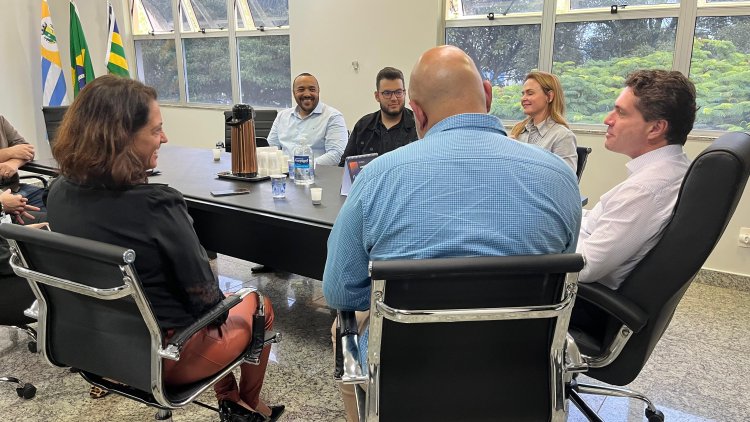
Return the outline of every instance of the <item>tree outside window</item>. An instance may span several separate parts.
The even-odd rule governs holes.
[[[138,73],[140,80],[146,84],[155,88],[160,101],[173,102],[179,101],[179,92],[175,45],[174,40],[140,40],[135,42],[136,60],[138,67]]]

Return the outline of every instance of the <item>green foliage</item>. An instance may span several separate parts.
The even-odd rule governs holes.
[[[446,44],[454,45],[460,48],[473,58],[484,77],[496,86],[513,85],[522,82],[527,72],[537,66],[539,47],[540,25],[517,25],[515,26],[472,27],[446,28]]]
[[[291,107],[291,82],[289,48],[289,36],[266,36],[264,37],[243,37],[238,40],[238,47],[240,67],[240,77],[242,97],[242,101],[257,106],[282,108]]]
[[[737,51],[745,54],[750,53],[750,42],[747,41],[750,39],[750,16],[703,16],[696,19],[695,37],[703,39],[711,39],[728,41],[736,47]]]
[[[229,104],[232,102],[228,38],[192,38],[183,40],[185,60],[188,102]]]
[[[555,34],[555,44],[553,56],[553,62],[571,61],[575,63],[582,64],[592,60],[609,60],[614,57],[641,57],[660,50],[668,51],[673,49],[676,31],[677,20],[673,18],[650,18],[646,19],[611,20],[609,21],[560,23],[556,25]]]
[[[137,60],[143,64],[144,71],[142,76],[145,84],[155,87],[160,100],[173,101],[179,101],[179,96],[178,75],[177,70],[175,46],[174,40],[145,40],[141,41],[136,41]]]

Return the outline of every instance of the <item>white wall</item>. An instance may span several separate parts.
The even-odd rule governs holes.
[[[436,45],[442,27],[440,2],[433,0],[383,0],[376,2],[364,0],[290,0],[290,39],[292,75],[308,71],[318,77],[321,87],[321,100],[343,111],[349,128],[363,115],[378,109],[373,97],[375,75],[383,66],[394,66],[403,70],[407,78],[416,59],[425,50]],[[4,29],[0,42],[0,110],[27,139],[38,146],[40,158],[49,156],[41,109],[41,73],[39,64],[40,0],[0,0],[0,27]],[[214,109],[163,106],[162,112],[170,142],[182,145],[209,148],[222,138],[224,132],[222,111]],[[607,190],[625,178],[625,157],[605,150],[602,135],[578,134],[579,143],[594,148],[581,184],[582,193],[590,197],[590,207]],[[746,188],[744,197],[719,244],[705,266],[712,269],[750,276],[750,249],[736,247],[739,227],[750,227],[750,188]],[[76,0],[97,75],[105,74],[103,60],[106,50],[106,2],[99,0]],[[69,72],[68,0],[49,0],[65,72]],[[128,8],[128,0],[112,0],[126,44],[130,38],[123,14]],[[692,158],[708,144],[690,141],[685,149]],[[354,59],[359,62],[359,72],[352,69],[351,63]]]
[[[225,128],[223,110],[204,108],[190,108],[171,106],[161,106],[164,130],[170,142],[178,145],[202,148],[213,148],[218,141],[224,142]],[[232,107],[227,106],[227,111]]]
[[[383,0],[379,1],[365,0],[290,0],[290,40],[292,76],[308,71],[319,79],[321,92],[320,97],[322,101],[340,110],[344,114],[348,128],[352,128],[359,118],[379,108],[373,97],[376,73],[385,66],[392,66],[400,69],[404,72],[407,84],[412,67],[421,53],[436,45],[441,16],[441,2],[433,0]],[[353,70],[352,61],[359,61],[359,71]]]

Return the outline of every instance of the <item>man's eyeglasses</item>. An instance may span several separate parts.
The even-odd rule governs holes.
[[[406,90],[400,89],[392,91],[390,90],[385,90],[379,93],[384,97],[384,98],[389,99],[394,95],[398,98],[403,98]]]

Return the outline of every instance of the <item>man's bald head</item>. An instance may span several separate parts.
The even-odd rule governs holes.
[[[413,69],[410,80],[409,92],[410,102],[417,121],[417,131],[421,138],[436,123],[446,118],[457,114],[468,113],[488,113],[491,100],[491,86],[488,81],[483,81],[481,76],[473,60],[459,48],[452,46],[440,46],[429,50],[422,54]]]

